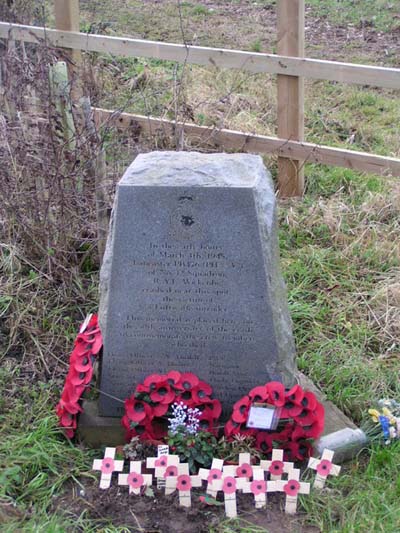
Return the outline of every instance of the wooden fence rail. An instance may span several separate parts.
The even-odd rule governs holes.
[[[75,30],[79,27],[79,0],[54,0],[57,29],[0,22],[0,38],[17,40],[33,43],[44,42],[49,46],[67,48],[73,53],[78,51],[93,52],[131,57],[146,57],[223,68],[239,69],[252,73],[266,73],[278,75],[278,133],[282,138],[251,134],[224,129],[216,129],[166,120],[93,108],[98,123],[111,122],[121,128],[129,128],[133,121],[139,124],[143,132],[153,133],[161,128],[166,133],[174,132],[176,127],[183,128],[186,134],[228,149],[262,153],[272,153],[278,155],[278,188],[281,196],[301,195],[303,191],[303,180],[302,175],[304,162],[320,163],[383,175],[400,176],[400,159],[303,142],[302,124],[304,109],[302,84],[301,77],[392,89],[400,89],[400,69],[297,57],[303,55],[304,25],[304,0],[278,0],[278,49],[280,55],[167,43],[128,38],[81,33]]]
[[[270,136],[258,135],[226,129],[220,129],[163,119],[153,118],[135,114],[120,112],[98,108],[93,108],[96,122],[99,127],[107,125],[126,130],[132,129],[136,131],[136,125],[140,126],[141,131],[153,136],[160,132],[173,137],[176,127],[183,128],[186,134],[192,138],[204,143],[222,147],[229,150],[267,154],[273,154],[293,160],[300,160],[310,163],[317,163],[342,167],[379,175],[391,175],[400,177],[400,159],[315,144],[282,139]]]
[[[400,89],[400,69],[305,58],[290,57],[278,55],[196,46],[189,46],[153,41],[66,31],[23,25],[0,22],[0,38],[9,38],[34,43],[43,38],[51,46],[67,48],[89,52],[97,52],[129,57],[143,57],[225,68],[241,69],[253,73],[262,73],[279,74],[340,82],[374,86],[392,89]]]

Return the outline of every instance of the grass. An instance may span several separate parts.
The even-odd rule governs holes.
[[[399,397],[400,277],[399,245],[400,191],[398,181],[339,168],[306,165],[307,190],[304,199],[281,202],[279,217],[281,255],[298,352],[298,367],[322,387],[327,396],[357,423],[361,423],[372,400],[385,396]],[[53,412],[63,380],[68,353],[78,322],[86,312],[97,308],[97,268],[93,250],[79,249],[81,260],[70,264],[71,274],[64,281],[55,264],[50,272],[51,247],[45,252],[50,257],[31,257],[20,241],[11,239],[6,232],[1,243],[0,266],[1,279],[0,314],[5,326],[0,328],[3,367],[0,372],[0,527],[2,531],[54,532],[75,531],[123,532],[128,529],[58,510],[55,503],[59,495],[80,490],[80,485],[90,478],[91,451],[69,444],[60,435]],[[88,57],[92,63],[96,86],[94,104],[157,116],[180,117],[200,123],[266,134],[276,134],[276,91],[273,77],[193,66],[180,67],[172,62],[93,55]],[[133,0],[89,1],[81,2],[83,28],[151,39],[209,45],[269,52],[275,48],[275,1],[214,2],[212,8],[200,2],[181,2],[182,25],[176,1],[140,2]],[[399,532],[400,445],[388,447],[375,447],[346,466],[342,475],[329,482],[329,490],[300,500],[307,513],[307,522],[327,532]],[[400,157],[400,103],[396,92],[316,81],[306,83],[306,134],[309,141]],[[399,1],[367,0],[311,0],[307,1],[308,52],[328,59],[341,56],[349,60],[392,65],[396,49],[391,39],[399,25]],[[132,155],[131,144],[117,145],[112,134],[107,142],[108,165],[114,181],[121,176],[120,168]],[[258,533],[259,528],[243,522],[224,521],[211,533]],[[379,37],[379,44],[372,48],[367,41],[341,38],[343,26],[359,35],[370,33]],[[132,89],[130,82],[146,70],[147,76],[139,87]],[[265,157],[266,163],[275,174],[276,160]],[[65,253],[76,252],[76,243],[72,241]],[[326,33],[326,22],[338,33]],[[70,265],[67,258],[60,269]],[[313,31],[322,35],[318,41]]]

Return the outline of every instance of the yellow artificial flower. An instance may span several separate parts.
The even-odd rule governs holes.
[[[368,412],[371,415],[373,422],[377,423],[379,422],[379,418],[380,414],[376,409],[369,409]]]

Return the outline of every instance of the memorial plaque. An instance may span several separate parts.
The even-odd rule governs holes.
[[[285,289],[280,272],[276,230],[275,197],[271,181],[260,157],[243,154],[203,154],[183,152],[155,152],[138,156],[118,185],[109,236],[101,273],[100,322],[104,336],[104,348],[101,373],[100,413],[109,416],[121,416],[125,407],[117,399],[124,400],[148,374],[165,373],[173,369],[193,372],[213,386],[215,396],[222,401],[225,416],[229,415],[233,403],[253,387],[274,379],[281,380],[289,386],[295,382],[294,346]]]

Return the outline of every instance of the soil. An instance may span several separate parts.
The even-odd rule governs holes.
[[[85,486],[84,490],[76,487],[71,487],[72,491],[65,494],[56,501],[54,510],[63,511],[78,517],[85,511],[85,517],[95,520],[99,527],[112,521],[113,527],[122,526],[129,527],[132,532],[151,533],[208,533],[213,526],[219,532],[218,524],[227,520],[224,513],[224,506],[222,498],[218,505],[208,505],[201,502],[198,497],[205,493],[198,490],[192,490],[192,506],[188,509],[180,507],[177,494],[165,496],[162,490],[153,487],[155,497],[129,495],[126,487],[112,486],[108,489],[102,490],[97,487],[97,481]],[[272,494],[268,496],[267,508],[263,510],[256,510],[254,506],[254,496],[250,494],[237,494],[238,520],[242,528],[251,525],[269,533],[319,533],[319,529],[305,523],[306,518],[305,514],[299,513],[294,516],[287,515],[283,512],[284,496],[279,494]]]

